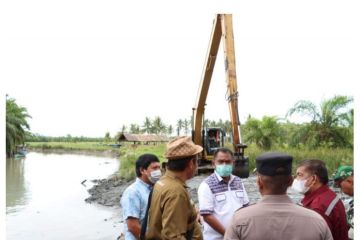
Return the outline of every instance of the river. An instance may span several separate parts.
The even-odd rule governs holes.
[[[8,240],[70,240],[74,239],[93,240],[108,240],[115,239],[119,234],[119,215],[111,208],[95,204],[89,204],[84,201],[89,195],[87,191],[93,184],[90,180],[106,178],[118,169],[119,161],[114,158],[83,155],[61,154],[48,154],[31,152],[23,159],[7,159],[6,172],[6,235]],[[80,184],[83,180],[87,180],[84,184]]]
[[[119,161],[114,158],[67,154],[47,154],[30,152],[25,159],[7,159],[6,174],[6,231],[8,240],[52,240],[63,239],[70,240],[74,239],[91,240],[115,240],[123,230],[123,221],[120,214],[121,210],[118,204],[120,196],[125,188],[129,183],[113,186],[113,184],[100,184],[98,189],[102,194],[92,202],[108,202],[104,205],[115,207],[107,207],[94,203],[90,204],[83,201],[90,196],[87,190],[94,186],[91,180],[96,179],[103,179],[114,173],[119,168]],[[252,175],[243,181],[251,203],[256,203],[261,197],[256,185],[256,176]],[[193,199],[197,204],[197,188],[207,175],[203,175],[195,177],[187,182]],[[289,187],[288,194],[294,202],[299,202],[303,196],[294,192]],[[340,193],[338,189],[334,189],[344,201],[347,197]],[[87,180],[83,185],[83,180]]]

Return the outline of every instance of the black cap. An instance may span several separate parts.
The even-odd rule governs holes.
[[[269,152],[261,155],[256,158],[256,164],[257,172],[261,174],[262,175],[270,176],[281,175],[291,175],[292,167],[292,163],[293,157],[287,154],[275,152]]]

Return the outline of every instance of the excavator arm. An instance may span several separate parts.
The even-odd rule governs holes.
[[[248,177],[249,172],[248,167],[248,160],[244,155],[244,150],[247,146],[242,143],[240,131],[240,124],[238,110],[238,96],[236,74],[235,54],[234,45],[234,40],[231,14],[217,14],[214,20],[209,46],[207,51],[205,64],[202,75],[195,107],[193,109],[193,139],[196,144],[204,146],[204,132],[203,128],[204,124],[204,115],[206,100],[212,76],[221,39],[223,40],[225,63],[225,67],[227,90],[227,98],[229,107],[230,117],[232,128],[232,135],[234,151],[236,159],[235,160],[234,174],[243,177]],[[207,158],[207,152],[204,150],[202,158],[206,160]]]

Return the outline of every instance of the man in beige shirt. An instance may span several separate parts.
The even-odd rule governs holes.
[[[258,174],[257,179],[257,184],[262,197],[260,201],[256,204],[239,210],[235,213],[232,220],[225,233],[225,240],[233,240],[237,239],[246,240],[256,240],[260,239],[273,240],[285,239],[288,240],[333,240],[332,235],[324,219],[317,213],[311,210],[304,208],[293,203],[286,193],[288,187],[292,185],[293,179],[291,175],[293,157],[282,153],[266,153],[256,158],[256,165]]]
[[[146,236],[146,240],[188,240],[192,239],[199,240],[203,239],[200,227],[197,221],[197,213],[188,192],[185,182],[193,177],[197,171],[197,154],[201,152],[203,148],[193,143],[190,137],[180,137],[168,142],[167,149],[165,156],[168,160],[167,169],[165,175],[156,183],[154,187],[149,210],[149,215]]]

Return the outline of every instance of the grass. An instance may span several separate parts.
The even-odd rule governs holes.
[[[102,151],[109,150],[113,150],[115,149],[111,147],[104,144],[100,142],[27,142],[26,144],[28,148],[33,148],[46,150],[55,149],[62,149],[77,150]]]
[[[165,161],[164,155],[166,148],[166,144],[134,145],[130,143],[125,143],[118,149],[113,148],[100,143],[92,142],[30,142],[26,145],[31,148],[39,148],[48,150],[55,149],[61,149],[99,151],[104,151],[108,150],[119,151],[120,157],[120,165],[118,173],[119,177],[129,180],[135,178],[135,160],[141,155],[145,153],[150,153],[155,154],[159,158],[161,162]],[[305,149],[285,148],[275,148],[268,151],[286,152],[294,157],[293,168],[293,172],[294,174],[297,164],[304,159],[318,159],[323,160],[326,164],[330,178],[339,165],[353,165],[353,151],[350,149],[342,149],[320,148],[312,150]],[[245,155],[249,157],[249,161],[251,172],[255,167],[255,161],[256,157],[265,152],[265,151],[253,145],[250,145],[245,151]],[[229,143],[225,147],[232,148]]]
[[[110,150],[114,151],[118,151],[120,155],[120,164],[118,172],[118,176],[127,180],[135,179],[135,163],[137,158],[141,155],[145,153],[151,153],[156,155],[162,163],[165,159],[164,156],[166,144],[160,144],[152,145],[154,144],[144,145],[135,145],[131,143],[122,143],[122,146],[119,148],[113,148],[104,144],[100,142],[27,142],[26,144],[28,148],[32,148],[46,150],[58,149],[63,150],[73,150],[96,151],[106,151]]]
[[[328,170],[329,176],[330,177],[340,165],[353,165],[353,151],[350,149],[344,149],[346,148],[339,149],[323,148],[319,148],[312,150],[307,149],[285,148],[277,148],[269,150],[270,151],[283,152],[292,155],[294,159],[293,164],[293,173],[294,173],[298,164],[301,160],[308,159],[318,159],[324,161]],[[251,145],[245,150],[245,155],[249,156],[250,162],[250,169],[255,169],[255,161],[256,157],[267,151],[262,150],[255,146]]]
[[[155,155],[159,158],[160,162],[166,161],[165,160],[164,155],[166,147],[166,144],[159,144],[155,145],[126,145],[121,147],[120,154],[120,165],[118,174],[119,176],[128,180],[135,178],[135,163],[137,158],[141,155],[146,153],[150,153]]]

